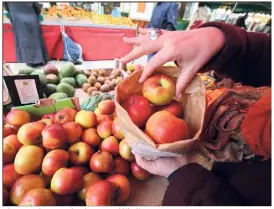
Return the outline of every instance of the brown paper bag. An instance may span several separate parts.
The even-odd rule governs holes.
[[[134,94],[142,95],[142,85],[138,81],[141,75],[142,71],[137,71],[125,79],[118,85],[115,91],[115,101],[117,118],[126,139],[127,143],[131,146],[133,153],[137,153],[145,156],[152,157],[176,156],[187,153],[198,139],[201,133],[206,106],[205,87],[199,76],[196,76],[186,89],[180,102],[182,103],[184,112],[184,119],[188,125],[190,133],[190,137],[189,139],[171,143],[156,145],[149,136],[148,136],[132,122],[128,114],[120,105],[125,99]],[[172,77],[176,80],[180,72],[178,67],[160,67],[157,71]]]

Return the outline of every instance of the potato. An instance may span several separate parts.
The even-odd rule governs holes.
[[[97,91],[97,88],[95,87],[90,87],[87,89],[87,93],[90,95],[91,95],[93,91]]]
[[[95,76],[97,79],[98,75],[97,71],[93,70],[91,70],[91,75]]]
[[[87,77],[91,76],[91,74],[90,70],[85,70],[83,71],[84,75],[86,75]]]
[[[105,84],[109,84],[111,81],[109,79],[105,79],[104,85]]]
[[[105,84],[101,86],[100,89],[101,92],[108,92],[112,89],[111,88],[108,84]]]
[[[88,88],[92,86],[88,83],[84,83],[82,87],[83,91],[86,92],[87,92]]]
[[[89,75],[88,82],[92,87],[96,82],[96,77],[92,75],[90,77]]]
[[[101,76],[105,77],[106,75],[106,71],[102,69],[98,71],[98,75]]]
[[[115,79],[116,78],[112,75],[108,78],[111,80]]]
[[[105,78],[101,76],[100,75],[97,79],[97,83],[98,81],[99,83],[104,84],[105,80]]]
[[[116,84],[115,80],[112,80],[112,82],[111,80],[109,84],[112,90],[115,89],[116,85]]]
[[[91,96],[96,96],[102,94],[98,91],[93,91],[91,94]]]
[[[98,82],[97,81],[94,85],[94,87],[98,88],[96,89],[99,90],[100,90],[101,84]]]
[[[116,78],[120,76],[121,74],[121,70],[119,69],[115,69],[113,72],[113,76]]]

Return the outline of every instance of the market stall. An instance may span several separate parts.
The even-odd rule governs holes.
[[[70,21],[71,22],[65,21],[63,23],[65,27],[66,33],[76,42],[81,45],[83,53],[83,59],[87,61],[90,60],[110,60],[116,58],[121,57],[131,51],[132,46],[123,43],[122,37],[132,37],[136,35],[135,27],[125,26],[105,25],[88,23],[84,22]],[[63,59],[63,44],[62,37],[58,20],[54,21],[45,21],[41,22],[43,34],[44,39],[50,59]],[[11,24],[6,20],[3,24],[3,59],[7,62],[16,62],[14,36],[12,30]]]

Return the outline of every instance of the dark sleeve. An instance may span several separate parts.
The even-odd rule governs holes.
[[[173,3],[170,7],[169,11],[167,15],[167,26],[166,30],[170,31],[174,31],[176,30],[176,26],[178,15],[178,5],[177,3]]]
[[[240,195],[236,192],[228,185],[213,173],[198,164],[194,163],[193,164],[189,164],[182,167],[173,173],[169,178],[170,183],[166,191],[163,201],[163,206],[236,206],[244,205]]]
[[[225,77],[229,77],[236,82],[240,82],[245,85],[248,85],[256,87],[263,86],[271,86],[271,36],[263,33],[248,32],[243,29],[237,27],[233,25],[220,22],[210,22],[202,25],[201,27],[217,27],[224,33],[225,37],[225,44],[222,50],[208,62],[204,69],[213,70],[217,73]]]
[[[38,17],[41,13],[42,5],[38,3],[34,3],[33,6],[36,14]]]
[[[253,206],[271,206],[271,160],[261,161],[254,161],[255,162],[249,161],[245,161],[238,163],[215,163],[214,167],[213,167],[212,171],[224,181],[228,183],[239,195],[245,199],[246,205]]]

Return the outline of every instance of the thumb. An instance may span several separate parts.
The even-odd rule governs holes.
[[[135,155],[136,162],[139,166],[148,171],[149,170],[153,167],[154,161],[151,161],[147,160],[138,154]]]

